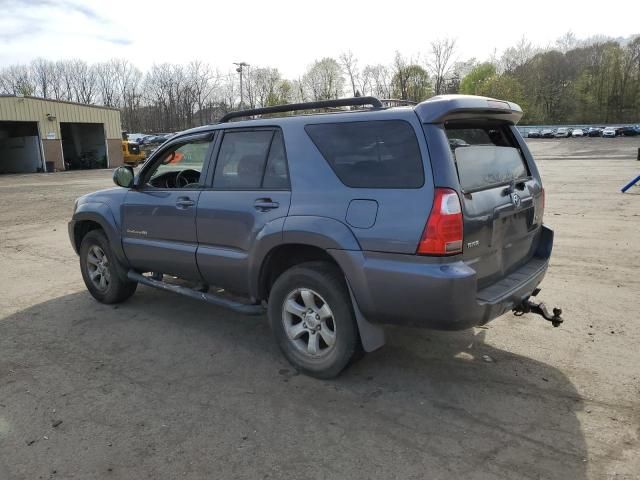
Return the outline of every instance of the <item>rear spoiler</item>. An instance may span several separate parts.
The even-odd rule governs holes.
[[[523,114],[521,107],[515,103],[486,97],[467,95],[442,95],[433,97],[417,105],[414,109],[422,123],[442,123],[449,120],[456,120],[475,119],[481,117],[504,121],[515,124],[520,120]]]

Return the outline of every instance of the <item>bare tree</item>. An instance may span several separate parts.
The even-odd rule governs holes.
[[[277,95],[276,90],[281,79],[281,75],[277,68],[260,67],[249,70],[245,84],[247,88],[247,97],[252,108],[268,106],[277,103]]]
[[[577,39],[574,33],[570,30],[556,40],[556,47],[561,53],[565,53],[570,50],[576,47],[577,43]]]
[[[234,71],[228,73],[225,78],[223,83],[221,95],[224,103],[229,110],[233,110],[238,102],[239,93],[239,89],[236,85],[237,79],[237,75]]]
[[[314,62],[314,63],[303,76],[303,82],[314,101],[339,98],[343,94],[344,86],[344,80],[340,66],[336,60],[329,57]]]
[[[24,96],[34,95],[36,88],[29,68],[24,65],[13,65],[3,69],[0,73],[0,91],[13,95],[26,95]]]
[[[199,125],[205,124],[205,114],[206,116],[205,107],[209,102],[214,90],[217,88],[219,81],[219,74],[208,65],[198,60],[190,63],[187,68],[187,75],[193,99],[197,107]]]
[[[31,62],[31,72],[35,88],[36,95],[46,98],[50,98],[51,90],[51,84],[54,80],[55,72],[55,64],[52,62],[42,58],[37,58]]]
[[[455,52],[456,40],[449,38],[445,38],[431,42],[431,52],[428,66],[434,80],[434,91],[436,95],[444,93],[446,84],[446,80],[451,70],[454,60],[453,56]]]
[[[71,77],[73,95],[73,100],[80,103],[90,104],[94,103],[97,89],[97,72],[95,67],[82,60],[77,59],[69,61],[68,70]]]
[[[357,59],[351,50],[342,53],[339,58],[339,61],[344,71],[348,78],[351,85],[353,96],[357,96],[359,91],[358,86],[360,75],[358,67],[358,61]]]
[[[362,78],[363,94],[369,95],[373,95],[380,98],[391,98],[392,71],[384,65],[379,64],[377,65],[368,65],[363,69]]]
[[[497,70],[501,72],[513,72],[519,67],[523,65],[536,54],[539,53],[539,49],[535,48],[531,42],[523,35],[516,45],[505,50],[497,66]]]
[[[95,66],[96,71],[98,92],[102,105],[110,107],[115,107],[119,105],[119,88],[116,81],[117,74],[114,60],[108,62],[100,63]]]

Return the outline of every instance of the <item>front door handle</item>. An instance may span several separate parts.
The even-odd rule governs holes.
[[[270,198],[259,198],[261,199],[257,199],[254,203],[254,208],[259,211],[266,211],[278,208],[280,203],[272,201]]]
[[[176,202],[176,207],[179,209],[185,209],[191,207],[195,205],[195,201],[192,200],[188,197],[179,197]]]

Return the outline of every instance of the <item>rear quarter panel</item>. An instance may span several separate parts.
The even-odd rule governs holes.
[[[410,108],[384,111],[307,117],[306,121],[287,122],[282,124],[286,145],[291,177],[292,197],[290,216],[304,216],[327,217],[348,225],[363,250],[382,251],[411,254],[415,252],[431,208],[433,193],[433,181],[429,151],[418,118]],[[421,189],[376,189],[348,187],[341,182],[303,128],[309,124],[350,122],[351,121],[401,120],[409,123],[415,132],[422,157],[425,181]],[[369,217],[361,222],[351,217],[347,223],[347,214],[350,203],[355,200],[376,201],[378,206],[372,221]]]

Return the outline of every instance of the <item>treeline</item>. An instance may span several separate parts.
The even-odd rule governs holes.
[[[153,66],[145,73],[125,59],[93,64],[78,59],[57,61],[37,59],[27,65],[14,65],[0,69],[0,94],[18,94],[115,107],[122,111],[123,129],[139,132],[170,132],[214,122],[227,111],[243,107],[250,108],[293,102],[330,99],[354,95],[374,95],[380,98],[394,98],[419,102],[437,94],[450,93],[477,94],[512,100],[521,104],[526,113],[522,123],[623,123],[640,121],[640,36],[620,41],[604,38],[577,41],[570,32],[551,46],[539,49],[523,38],[518,44],[483,62],[472,59],[458,60],[455,40],[445,39],[432,42],[426,54],[411,59],[397,52],[391,64],[362,65],[352,52],[345,52],[338,57],[316,60],[296,79],[285,79],[277,68],[266,66],[244,66],[241,92],[239,73],[236,69],[223,73],[203,61],[194,61],[184,65],[167,63]]]
[[[520,104],[525,112],[523,123],[535,124],[590,123],[640,123],[640,35],[623,43],[604,39],[574,45],[570,48],[536,51],[526,41],[506,52],[501,62],[488,62],[475,66],[461,82],[460,93],[485,95],[512,100]]]

